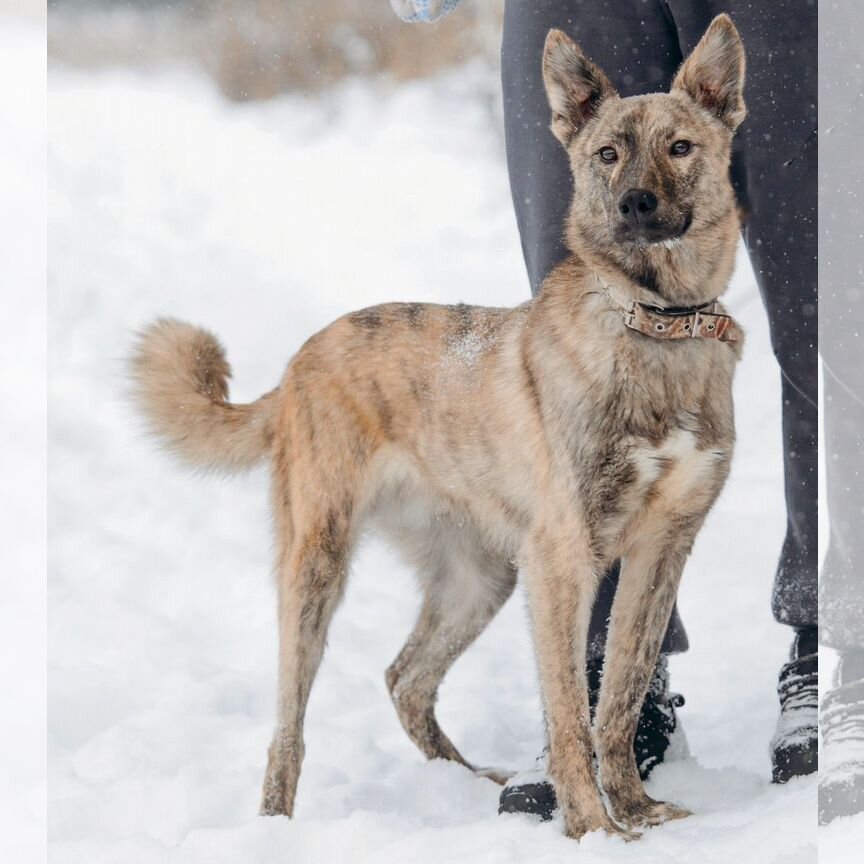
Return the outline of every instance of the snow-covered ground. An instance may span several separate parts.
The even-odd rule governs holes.
[[[46,407],[45,186],[45,42],[37,24],[37,10],[27,24],[9,14],[9,0],[0,0],[0,74],[5,94],[0,103],[0,190],[0,319],[3,331],[0,347],[0,485],[0,582],[3,591],[0,606],[0,855],[0,860],[28,864],[45,859],[46,582]]]
[[[816,860],[815,779],[771,786],[768,745],[776,716],[776,677],[790,638],[770,615],[771,581],[784,526],[779,429],[779,381],[753,276],[743,261],[727,299],[750,337],[737,382],[739,445],[731,480],[699,539],[685,575],[680,602],[693,648],[671,662],[673,687],[688,699],[680,714],[694,756],[656,770],[650,793],[686,804],[695,816],[651,831],[635,844],[592,834],[577,845],[561,835],[561,824],[495,815],[499,787],[452,764],[426,762],[404,736],[386,694],[383,674],[412,625],[418,599],[411,577],[386,548],[371,540],[360,554],[308,707],[305,762],[294,821],[256,817],[274,706],[276,637],[266,473],[229,480],[188,476],[143,438],[123,398],[122,360],[134,329],[161,313],[205,324],[223,337],[236,371],[234,398],[252,399],[275,383],[286,361],[307,336],[347,310],[390,299],[516,304],[528,293],[507,185],[497,117],[484,96],[494,84],[481,69],[387,91],[356,83],[320,99],[286,98],[264,105],[229,106],[202,80],[178,71],[153,78],[127,71],[89,73],[54,68],[49,95],[50,499],[50,830],[55,864],[323,862],[619,862],[810,864]],[[541,715],[523,596],[518,592],[445,682],[438,707],[442,724],[463,752],[481,764],[529,767],[542,744]]]

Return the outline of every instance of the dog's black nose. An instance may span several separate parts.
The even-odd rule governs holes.
[[[656,195],[650,191],[642,189],[629,189],[621,198],[619,202],[619,212],[628,219],[638,222],[640,217],[651,213],[657,209],[658,203]]]

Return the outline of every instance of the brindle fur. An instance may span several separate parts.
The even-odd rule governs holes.
[[[353,548],[362,526],[373,523],[393,540],[420,575],[425,594],[416,626],[385,679],[406,732],[426,756],[468,763],[439,727],[433,710],[439,685],[454,660],[472,643],[513,591],[518,564],[527,590],[550,738],[550,767],[569,836],[599,829],[631,836],[632,829],[687,815],[681,808],[649,799],[641,785],[632,749],[637,719],[690,548],[728,473],[734,437],[731,383],[740,346],[709,340],[659,341],[627,329],[598,286],[598,277],[630,296],[655,305],[697,305],[723,293],[733,266],[738,227],[728,170],[731,136],[743,116],[743,49],[730,19],[720,16],[678,74],[672,92],[624,99],[562,32],[550,32],[543,59],[554,132],[569,153],[577,190],[566,233],[572,255],[548,277],[538,298],[514,309],[391,303],[345,316],[310,339],[292,360],[278,388],[249,406],[227,403],[228,366],[217,340],[203,330],[172,320],[160,320],[143,333],[132,361],[138,402],[156,432],[194,465],[241,470],[266,457],[272,466],[272,504],[276,524],[279,637],[278,719],[264,784],[262,813],[292,815],[303,754],[303,717],[331,618],[343,592]],[[614,605],[596,727],[592,736],[584,666],[586,631],[599,575],[618,557],[624,562]],[[667,243],[622,242],[616,231],[616,201],[630,187],[653,189],[660,200],[658,220],[687,228],[682,237]],[[669,144],[685,137],[697,145],[686,158],[670,156]],[[595,751],[611,813],[603,805],[591,759]],[[617,147],[619,160],[607,166],[596,155],[607,144]]]

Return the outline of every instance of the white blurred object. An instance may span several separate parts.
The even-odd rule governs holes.
[[[433,22],[453,11],[459,4],[460,0],[390,0],[392,8],[402,20],[410,23],[421,22]]]

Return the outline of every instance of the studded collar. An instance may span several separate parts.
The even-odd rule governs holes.
[[[723,311],[718,301],[713,300],[695,307],[661,307],[640,302],[630,297],[624,297],[613,287],[598,278],[602,291],[614,308],[621,313],[624,325],[654,339],[669,340],[699,338],[714,339],[723,342],[734,342],[740,340],[740,330],[734,319]]]

